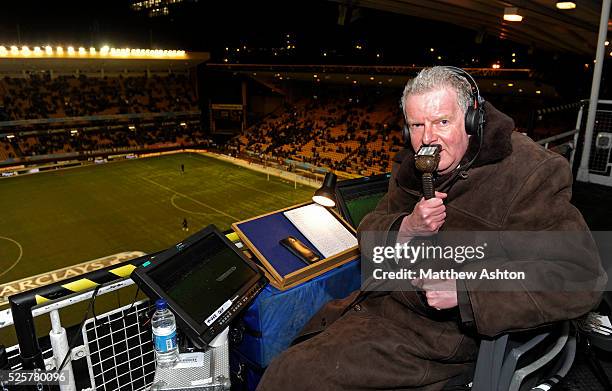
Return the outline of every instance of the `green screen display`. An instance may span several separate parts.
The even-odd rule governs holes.
[[[336,196],[338,203],[338,207],[343,217],[356,229],[360,223],[367,214],[374,210],[380,201],[387,192],[390,176],[390,174],[381,174],[373,176],[354,179],[338,182],[336,189]]]
[[[362,219],[370,212],[375,209],[378,203],[385,193],[378,193],[360,197],[346,202],[347,209],[350,216],[350,219],[354,222],[355,226],[358,226]]]

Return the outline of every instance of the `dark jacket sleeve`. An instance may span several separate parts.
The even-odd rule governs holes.
[[[492,336],[509,331],[527,329],[562,320],[576,318],[591,310],[598,304],[606,279],[595,244],[586,224],[579,211],[570,203],[572,179],[571,172],[565,159],[555,155],[540,162],[515,193],[504,221],[504,231],[497,234],[506,255],[467,266],[466,270],[498,269],[525,273],[525,280],[490,280],[484,279],[466,280],[457,288],[464,289],[461,314],[472,321],[480,334]]]
[[[401,151],[394,159],[394,163],[387,193],[379,202],[376,208],[362,219],[357,231],[362,254],[372,250],[368,248],[375,244],[378,245],[391,244],[395,243],[397,233],[404,217],[411,213],[418,199],[407,193],[397,185],[397,174],[403,158],[407,152]]]

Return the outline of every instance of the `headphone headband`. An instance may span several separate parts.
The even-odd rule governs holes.
[[[468,82],[470,84],[471,94],[478,108],[484,104],[484,99],[480,96],[479,88],[473,77],[467,72],[461,68],[453,66],[441,66],[444,68],[455,74],[455,75],[464,77]]]

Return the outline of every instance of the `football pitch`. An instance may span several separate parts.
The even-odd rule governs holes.
[[[124,251],[141,251],[149,253],[167,248],[209,224],[215,224],[221,231],[229,229],[232,223],[308,200],[315,189],[298,183],[295,190],[294,184],[273,176],[268,181],[266,175],[216,159],[196,154],[183,153],[152,158],[130,160],[48,172],[0,180],[0,202],[2,206],[0,232],[0,284],[61,268]],[[187,219],[189,231],[182,230],[183,219]]]

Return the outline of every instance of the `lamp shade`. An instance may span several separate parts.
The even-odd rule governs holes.
[[[318,204],[327,207],[334,207],[336,203],[335,200],[335,189],[337,180],[337,176],[331,172],[327,172],[324,179],[322,186],[317,190],[315,192],[312,198],[313,201]]]

